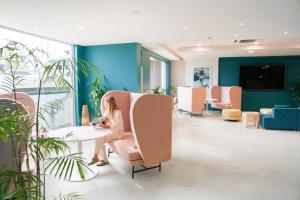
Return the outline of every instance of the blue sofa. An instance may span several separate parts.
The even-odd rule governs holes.
[[[266,129],[270,129],[289,130],[300,130],[300,108],[282,108],[278,107],[272,109],[272,114],[261,114],[260,125],[262,127]]]

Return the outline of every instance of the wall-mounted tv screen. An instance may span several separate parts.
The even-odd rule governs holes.
[[[250,65],[240,66],[240,74],[239,85],[244,89],[284,89],[285,75],[285,65],[271,65],[265,64],[267,65],[254,65],[256,66]]]

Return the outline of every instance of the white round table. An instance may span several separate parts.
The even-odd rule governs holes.
[[[80,153],[81,158],[82,156],[82,143],[86,141],[95,140],[100,137],[106,134],[107,134],[107,129],[97,128],[90,126],[73,126],[75,127],[70,127],[62,128],[55,130],[54,130],[47,132],[47,137],[55,138],[59,138],[66,142],[73,142],[77,143],[78,153]],[[98,175],[98,171],[91,168],[91,171],[85,169],[84,172],[85,176],[85,180],[89,180],[97,176]],[[79,175],[79,174],[74,172],[74,176],[72,175],[71,179],[68,181],[82,181]]]

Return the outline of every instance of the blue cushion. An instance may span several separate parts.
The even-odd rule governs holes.
[[[290,108],[292,106],[288,105],[281,105],[275,104],[275,108]]]

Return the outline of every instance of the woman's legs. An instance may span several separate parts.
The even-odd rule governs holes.
[[[119,135],[117,134],[108,134],[106,135],[98,138],[97,137],[96,142],[95,150],[94,159],[96,155],[96,159],[97,158],[106,162],[108,162],[107,154],[106,153],[105,148],[105,144],[117,139],[121,139]]]

